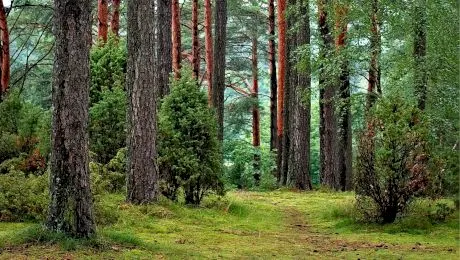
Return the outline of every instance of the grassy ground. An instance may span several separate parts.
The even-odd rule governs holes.
[[[357,224],[351,219],[353,194],[316,192],[298,193],[283,191],[261,193],[257,192],[231,192],[223,199],[208,199],[201,208],[187,207],[165,201],[156,205],[135,207],[124,203],[122,195],[107,195],[103,197],[103,219],[111,225],[99,226],[99,238],[86,243],[68,238],[60,237],[42,237],[38,224],[16,223],[0,223],[0,259],[78,259],[82,258],[95,259],[107,258],[148,259],[234,258],[243,259],[329,259],[333,258],[352,259],[459,259],[459,232],[458,213],[445,223],[433,225],[424,218],[416,214],[394,224],[384,226]],[[37,243],[38,240],[59,242],[45,242]]]

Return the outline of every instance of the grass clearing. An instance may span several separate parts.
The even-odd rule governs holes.
[[[160,259],[245,258],[281,259],[300,258],[327,259],[332,258],[359,259],[393,259],[397,258],[412,259],[459,259],[459,235],[458,212],[444,223],[438,224],[426,223],[426,216],[408,216],[391,225],[359,224],[352,219],[354,197],[352,193],[331,193],[318,191],[302,193],[283,191],[274,192],[232,192],[223,198],[212,197],[205,200],[202,207],[190,207],[164,200],[154,205],[134,206],[126,204],[122,195],[112,194],[101,197],[101,206],[106,209],[102,217],[110,218],[111,225],[99,226],[97,238],[85,241],[43,234],[40,225],[25,223],[0,223],[0,259],[35,258],[79,258],[89,259],[112,258]]]

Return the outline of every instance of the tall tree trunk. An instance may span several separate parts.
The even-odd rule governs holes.
[[[273,151],[276,149],[277,145],[277,86],[276,63],[276,57],[275,34],[275,11],[274,0],[269,0],[269,13],[268,17],[269,27],[268,33],[269,35],[268,52],[270,83],[270,150]]]
[[[212,13],[211,0],[204,0],[205,17],[204,19],[205,41],[205,49],[206,71],[206,78],[208,86],[208,102],[210,106],[212,103],[212,92],[213,58],[213,54],[212,31]]]
[[[98,38],[103,40],[103,42],[107,42],[108,30],[108,0],[98,0]]]
[[[181,34],[180,15],[180,11],[179,0],[172,0],[171,10],[172,14],[172,24],[171,22],[172,30],[172,64],[174,75],[176,79],[180,78],[181,62],[181,53],[182,49],[181,44]]]
[[[302,61],[302,65],[306,63],[305,70],[301,70],[297,68],[293,69],[296,84],[292,86],[292,100],[293,104],[291,112],[291,144],[292,150],[289,155],[289,162],[287,184],[301,190],[308,190],[312,189],[310,177],[310,115],[311,106],[310,102],[311,80],[311,70],[309,56],[307,61]],[[308,0],[297,0],[297,7],[296,20],[300,21],[299,27],[295,34],[296,42],[295,46],[299,47],[310,44],[309,5]]]
[[[334,81],[329,78],[332,73],[330,68],[325,63],[332,60],[333,48],[334,41],[328,24],[328,16],[327,9],[329,2],[328,0],[318,0],[318,12],[319,16],[318,25],[320,32],[321,41],[320,50],[320,57],[321,61],[319,73],[320,105],[320,127],[319,131],[320,135],[320,174],[321,184],[325,185],[332,188],[337,188],[338,180],[337,180],[334,172],[336,149],[335,150],[336,134],[336,121],[334,101],[335,92]]]
[[[119,36],[120,22],[120,6],[121,0],[112,0],[112,8],[111,27],[111,31],[114,35]]]
[[[253,141],[254,157],[253,155],[254,179],[257,186],[260,182],[260,124],[260,120],[259,101],[258,96],[259,92],[258,79],[258,40],[256,36],[252,40],[252,75],[253,81],[251,94],[254,102],[252,109],[252,127]]]
[[[199,79],[200,71],[200,51],[199,41],[198,20],[198,11],[199,7],[198,4],[198,0],[192,0],[192,65],[193,73],[194,77],[198,80]]]
[[[371,26],[370,47],[371,57],[368,75],[369,80],[368,85],[366,108],[368,113],[370,109],[374,104],[376,99],[381,93],[380,66],[381,42],[380,26],[378,12],[379,14],[379,5],[378,0],[372,0],[371,7],[371,17],[370,15],[371,22]]]
[[[158,74],[156,83],[157,87],[157,101],[159,101],[164,97],[169,94],[170,87],[169,80],[170,73],[172,72],[172,25],[171,0],[157,0],[157,29],[158,27],[157,36],[157,51],[156,60],[157,64],[156,73]]]
[[[413,52],[414,60],[414,68],[415,90],[415,94],[417,98],[418,104],[419,109],[424,110],[426,105],[427,91],[428,80],[426,59],[427,31],[426,33],[427,27],[426,0],[415,0],[414,13],[414,54]]]
[[[9,37],[9,32],[7,22],[7,18],[4,6],[2,1],[0,1],[0,37],[1,45],[0,64],[1,62],[0,69],[0,101],[2,100],[5,94],[8,89],[10,76],[10,68]]]
[[[52,141],[50,189],[51,198],[47,222],[47,226],[50,230],[58,232],[67,232],[78,237],[88,237],[95,233],[96,229],[92,211],[92,202],[90,186],[88,145],[88,119],[90,72],[89,57],[91,42],[91,0],[54,0],[54,7],[55,61],[53,77],[53,94]]]
[[[284,127],[283,123],[285,91],[284,91],[286,75],[286,64],[287,60],[286,41],[286,31],[287,27],[286,18],[286,0],[279,0],[277,8],[278,8],[278,60],[278,82],[277,93],[278,97],[277,102],[277,139],[278,145],[277,158],[277,176],[278,182],[281,182],[282,176],[282,167],[283,145],[283,135]]]
[[[347,58],[345,55],[344,50],[346,46],[346,42],[348,22],[347,23],[348,7],[344,4],[336,5],[336,23],[335,23],[337,34],[336,43],[335,41],[337,57],[339,58],[340,74],[338,82],[339,84],[339,89],[337,115],[337,145],[336,168],[335,173],[337,174],[338,184],[338,189],[343,191],[352,189],[352,139],[351,116],[350,87],[349,71]]]
[[[218,126],[218,139],[223,142],[223,131],[224,109],[225,80],[226,57],[227,17],[227,0],[216,0],[215,11],[215,33],[213,65],[212,99],[212,105],[216,110]]]
[[[156,112],[155,87],[155,67],[154,58],[155,54],[154,19],[154,0],[139,0],[137,1],[128,1],[128,41],[127,45],[128,53],[127,74],[126,87],[128,91],[128,132],[127,145],[128,149],[127,184],[127,201],[137,204],[148,203],[153,201],[157,198],[158,180],[157,151],[156,148]]]

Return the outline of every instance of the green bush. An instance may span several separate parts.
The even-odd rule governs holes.
[[[119,149],[125,146],[126,126],[126,94],[122,88],[118,87],[111,90],[107,89],[103,90],[101,100],[94,104],[90,109],[90,117],[91,119],[89,127],[90,141],[90,150],[96,154],[96,160],[101,163],[107,164],[110,159],[114,157]]]
[[[173,81],[171,93],[164,100],[159,111],[159,127],[160,131],[159,142],[159,159],[163,182],[164,194],[171,198],[175,199],[179,186],[184,190],[186,203],[193,204],[199,204],[204,196],[210,191],[223,192],[221,150],[217,137],[217,125],[214,113],[209,109],[205,93],[199,89],[197,82],[191,75],[191,70],[183,70],[181,79]]]
[[[44,220],[48,207],[48,173],[41,176],[27,175],[18,171],[12,171],[7,174],[0,175],[0,221],[31,221]]]
[[[429,188],[431,177],[428,170],[430,159],[428,143],[428,123],[421,111],[414,105],[408,103],[400,97],[389,97],[380,99],[374,107],[373,113],[368,120],[368,128],[360,137],[357,161],[357,169],[355,179],[358,198],[357,202],[363,201],[362,197],[370,197],[366,202],[375,204],[377,221],[385,223],[393,223],[398,214],[402,213],[410,201],[416,196],[421,194]]]

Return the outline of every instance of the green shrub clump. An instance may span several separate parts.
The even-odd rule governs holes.
[[[415,196],[420,195],[429,188],[431,178],[428,169],[430,158],[428,143],[428,123],[421,111],[415,106],[398,97],[382,98],[375,106],[372,114],[369,119],[368,127],[360,137],[359,150],[357,161],[356,184],[357,202],[365,204],[362,208],[375,209],[369,216],[374,216],[378,222],[389,223],[394,222],[398,214],[403,212],[409,203]],[[365,205],[369,203],[374,205]]]
[[[176,199],[179,187],[184,190],[186,204],[199,204],[204,196],[211,191],[223,193],[221,148],[217,139],[217,125],[214,113],[208,106],[207,98],[204,92],[200,90],[196,81],[189,70],[183,70],[181,79],[173,81],[171,93],[164,99],[159,112],[159,127],[160,131],[159,146],[159,158],[161,173],[163,194],[172,199]]]

